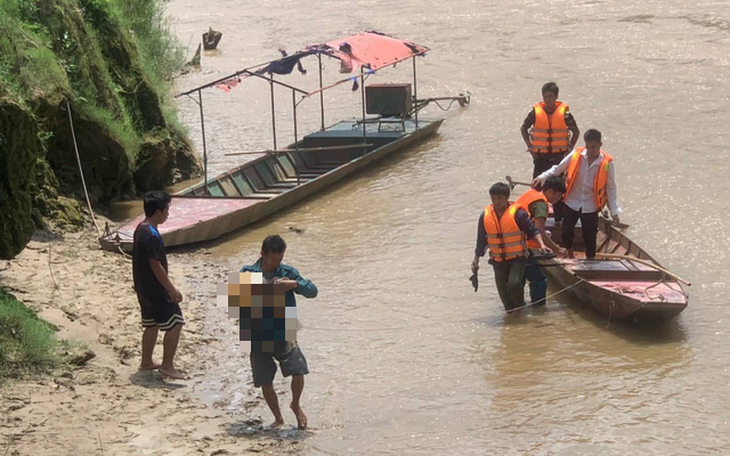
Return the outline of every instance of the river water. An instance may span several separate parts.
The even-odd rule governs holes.
[[[173,29],[184,44],[196,43],[209,25],[224,33],[218,51],[203,54],[202,69],[177,79],[177,90],[191,88],[244,67],[276,58],[279,48],[290,50],[372,28],[433,48],[418,64],[420,96],[445,96],[468,90],[474,95],[469,108],[449,110],[438,137],[379,164],[336,187],[211,246],[213,263],[232,271],[256,260],[263,236],[280,232],[290,244],[284,259],[317,284],[321,293],[315,300],[298,299],[302,329],[297,336],[311,366],[303,400],[313,431],[301,437],[300,454],[471,455],[697,455],[730,453],[729,307],[728,162],[730,11],[728,1],[560,1],[504,0],[309,2],[171,0],[168,7]],[[519,126],[547,80],[556,80],[581,129],[597,128],[604,133],[604,148],[615,157],[620,201],[630,237],[671,270],[692,281],[689,308],[671,323],[652,327],[618,324],[597,316],[564,294],[552,299],[546,309],[506,319],[487,265],[483,265],[479,292],[475,294],[468,281],[478,214],[488,202],[487,188],[508,174],[521,181],[529,178],[532,165],[519,133]],[[250,79],[228,94],[214,88],[203,92],[210,173],[215,174],[239,164],[242,159],[224,153],[272,147],[268,84]],[[234,396],[251,388],[231,325],[211,303],[211,323],[229,324],[210,383],[219,396]],[[342,86],[327,93],[327,123],[360,115],[359,95]],[[290,92],[277,91],[279,146],[292,141]],[[202,150],[197,104],[181,98],[178,104],[198,150]],[[315,98],[300,105],[300,134],[319,128],[318,102]],[[413,71],[409,63],[375,76],[370,82],[409,82]],[[286,82],[314,89],[316,83],[316,58],[304,62],[308,75],[293,74]],[[325,63],[325,82],[339,80],[338,63]],[[270,419],[263,403],[250,413]],[[424,117],[443,115],[437,108],[429,108]]]

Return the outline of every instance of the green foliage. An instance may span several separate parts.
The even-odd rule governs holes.
[[[0,197],[0,258],[11,258],[25,246],[34,228],[45,226],[44,218],[70,213],[56,208],[62,195],[77,196],[82,194],[66,104],[70,103],[74,117],[75,141],[86,172],[85,180],[92,200],[103,203],[135,193],[135,173],[140,172],[139,151],[147,136],[159,134],[174,139],[147,147],[146,153],[162,158],[165,166],[158,172],[157,180],[166,184],[171,181],[175,167],[185,177],[195,176],[200,167],[177,117],[170,95],[170,77],[184,65],[184,51],[169,30],[164,14],[165,0],[0,0],[0,144],[0,195],[12,195],[12,199]],[[75,213],[69,219],[77,220]]]
[[[107,127],[107,128],[112,135],[124,148],[131,160],[134,161],[138,153],[141,142],[141,138],[124,118],[118,119],[115,115],[105,108],[91,103],[81,103],[78,107],[84,117]]]
[[[164,16],[164,0],[117,0],[116,4],[120,9],[121,15],[134,33],[145,66],[149,68],[156,79],[167,80],[183,66],[185,57],[184,49],[170,31],[168,21]]]
[[[0,289],[0,382],[12,378],[17,378],[25,374],[44,372],[57,365],[59,361],[56,350],[58,346],[54,334],[55,327],[49,323],[39,318],[33,311],[17,300],[11,295]]]
[[[34,19],[37,13],[37,2],[33,0],[0,0],[0,11],[9,16],[17,18],[23,21],[29,21]]]

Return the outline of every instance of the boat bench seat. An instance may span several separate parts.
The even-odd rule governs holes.
[[[296,181],[295,181],[291,183],[283,182],[279,182],[270,184],[266,184],[266,188],[262,189],[264,190],[273,189],[288,189],[293,188],[297,186]]]
[[[279,195],[279,193],[253,193],[255,194],[250,194],[243,197],[245,199],[270,199]]]
[[[579,277],[585,280],[616,281],[657,281],[661,280],[664,274],[660,271],[643,264],[626,260],[596,260],[594,261],[582,261],[572,268],[572,271]]]
[[[302,182],[306,182],[314,179],[320,175],[315,176],[301,175],[299,181]],[[297,178],[295,177],[288,177],[281,181],[279,182],[288,183],[292,183],[296,184],[297,182]]]

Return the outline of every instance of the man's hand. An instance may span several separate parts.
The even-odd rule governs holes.
[[[537,177],[533,179],[531,183],[532,188],[537,189],[535,190],[540,190],[542,186],[542,181],[538,178],[540,177]]]
[[[175,288],[174,287],[171,293],[169,293],[169,294],[171,298],[175,303],[179,303],[183,301],[183,297],[181,293]]]
[[[474,274],[475,273],[479,270],[479,257],[477,256],[476,255],[471,264],[471,270]]]
[[[566,257],[568,253],[568,252],[565,248],[559,247],[556,253],[556,255],[562,257]]]
[[[619,215],[612,215],[612,220],[617,223],[620,223]]]
[[[297,281],[286,278],[280,278],[282,279],[278,279],[273,283],[277,284],[281,284],[285,286],[285,291],[289,291],[297,288],[298,287],[298,283]]]
[[[541,247],[542,251],[546,253],[553,253],[552,249],[543,244]]]

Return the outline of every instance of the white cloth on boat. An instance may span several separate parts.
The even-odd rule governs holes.
[[[575,211],[580,211],[583,213],[590,213],[598,211],[595,204],[594,190],[593,187],[598,170],[604,155],[602,151],[600,156],[589,165],[587,157],[587,152],[584,148],[582,152],[583,157],[580,163],[580,167],[577,174],[577,179],[574,185],[572,192],[565,198],[564,203]],[[607,205],[611,215],[620,215],[622,211],[617,202],[617,188],[615,180],[615,172],[613,160],[609,164],[607,187],[606,191],[608,201]],[[576,152],[575,150],[564,157],[560,163],[552,167],[538,176],[542,184],[547,178],[555,176],[560,176],[568,170],[571,159]]]

